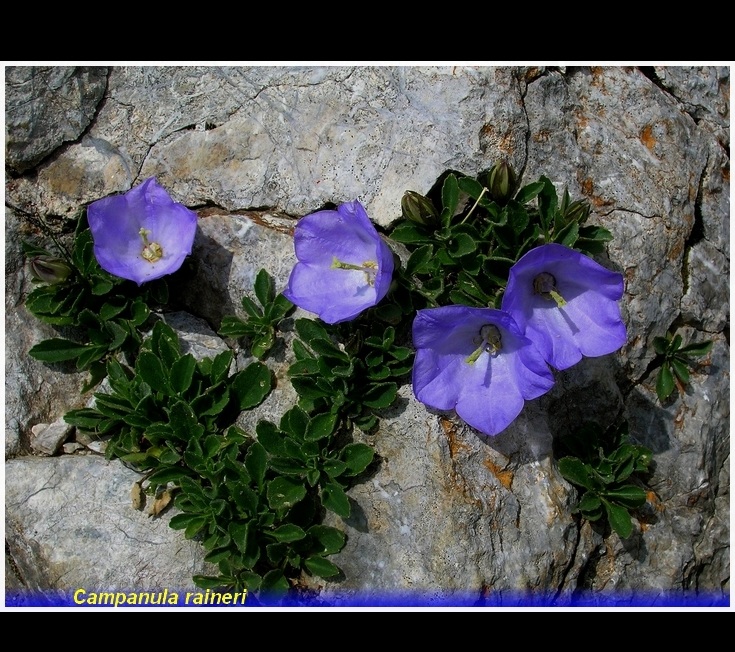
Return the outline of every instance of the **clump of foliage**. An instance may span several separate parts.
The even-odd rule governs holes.
[[[447,172],[440,183],[425,197],[412,192],[404,196],[402,217],[389,232],[392,239],[405,244],[411,254],[403,271],[404,282],[423,298],[418,307],[454,304],[499,308],[511,266],[524,254],[534,247],[547,243],[557,243],[589,253],[600,253],[612,236],[605,228],[585,224],[591,210],[585,201],[572,201],[566,189],[560,202],[552,182],[545,176],[518,189],[511,169],[504,163],[499,163],[488,173],[475,178],[456,172]]]
[[[642,507],[646,502],[646,491],[641,485],[641,480],[648,473],[652,458],[652,451],[646,447],[631,443],[626,422],[604,430],[597,424],[587,424],[560,440],[558,467],[563,477],[579,488],[580,496],[575,511],[588,521],[595,522],[605,518],[612,529],[622,538],[628,538],[633,532],[631,511]]]
[[[406,264],[398,265],[386,298],[350,321],[330,325],[318,320],[296,319],[288,377],[299,398],[276,422],[261,419],[250,434],[236,424],[242,412],[259,406],[274,386],[266,363],[294,307],[276,288],[267,271],[261,269],[254,282],[254,298],[242,297],[243,316],[225,315],[218,333],[244,343],[255,361],[235,373],[231,351],[201,361],[181,352],[176,333],[156,316],[168,300],[164,279],[139,286],[106,273],[96,262],[85,218],[80,219],[70,254],[26,245],[25,252],[38,268],[40,285],[28,296],[27,308],[46,323],[73,330],[77,338],[55,338],[36,345],[30,355],[45,362],[75,361],[77,369],[90,371],[89,389],[107,375],[110,390],[95,392],[93,406],[67,413],[66,420],[80,431],[105,439],[107,458],[120,458],[143,472],[150,494],[169,493],[178,511],[169,524],[203,545],[207,561],[217,565],[218,575],[194,577],[200,587],[254,592],[264,598],[282,596],[296,585],[302,572],[333,579],[342,572],[328,557],[344,548],[344,532],[322,524],[326,509],[345,519],[352,513],[347,491],[375,463],[375,449],[360,441],[374,432],[384,411],[396,403],[399,386],[408,381],[415,355],[409,341],[416,309],[452,304],[499,308],[511,266],[533,247],[553,242],[588,253],[599,253],[611,236],[604,228],[586,224],[591,210],[585,201],[572,201],[566,189],[560,199],[548,177],[519,188],[511,167],[502,162],[475,177],[448,170],[426,197],[409,190],[402,201],[402,215],[387,235],[407,248]],[[563,476],[584,490],[577,511],[592,522],[605,517],[622,537],[631,533],[630,511],[645,503],[645,491],[632,481],[649,467],[650,451],[629,443],[622,429],[589,427],[567,442],[573,448],[558,463]],[[665,363],[681,378],[678,356],[669,357]],[[678,351],[696,355],[696,348]]]
[[[224,315],[219,331],[220,335],[234,339],[247,338],[249,342],[251,354],[260,360],[266,356],[275,343],[278,323],[293,311],[294,307],[282,294],[276,294],[272,280],[266,270],[261,269],[256,276],[254,286],[255,295],[260,305],[247,296],[243,296],[241,303],[247,318],[242,319],[234,315]]]
[[[120,353],[133,359],[142,342],[141,332],[153,321],[152,310],[168,302],[168,286],[164,278],[139,287],[134,283],[109,274],[100,267],[93,253],[93,243],[84,212],[81,212],[76,227],[70,252],[54,237],[56,251],[23,242],[23,251],[29,260],[33,279],[36,286],[27,297],[26,306],[33,315],[43,322],[60,328],[70,336],[50,338],[35,345],[29,352],[32,358],[49,363],[72,361],[78,370],[88,371],[89,375],[85,390],[97,384],[105,375],[106,362]]]

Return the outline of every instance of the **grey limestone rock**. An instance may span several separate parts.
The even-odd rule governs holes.
[[[204,564],[198,543],[185,540],[178,532],[169,528],[170,511],[155,518],[133,507],[130,496],[133,484],[140,480],[140,475],[117,462],[108,462],[100,455],[63,455],[56,458],[21,458],[7,461],[5,466],[6,488],[6,538],[20,587],[35,591],[72,590],[78,589],[115,591],[164,589],[181,590],[194,588],[191,575],[211,570]]]
[[[90,124],[106,89],[107,67],[44,66],[12,66],[5,69],[6,102],[5,113],[6,135],[6,166],[17,172],[23,172],[33,167],[64,143],[76,140]]]

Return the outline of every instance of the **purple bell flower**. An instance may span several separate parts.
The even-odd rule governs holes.
[[[583,356],[594,357],[612,353],[624,345],[627,338],[626,327],[622,320],[618,300],[622,297],[624,286],[622,275],[606,269],[587,256],[565,246],[551,243],[535,248],[524,255],[511,268],[501,308],[511,314],[525,334],[534,343],[548,363],[560,371],[578,363]]]
[[[438,410],[454,410],[466,423],[487,435],[496,435],[507,427],[520,413],[525,401],[541,396],[553,386],[554,381],[552,373],[531,341],[525,337],[511,316],[505,312],[495,309],[451,305],[443,307],[419,310],[413,324],[413,338],[416,351],[412,380],[414,395],[423,403]]]
[[[303,309],[317,314],[324,322],[332,324],[353,319],[366,309],[377,304],[388,293],[394,268],[393,253],[377,232],[362,205],[357,201],[341,204],[336,210],[318,211],[302,218],[294,229],[294,246],[298,262],[292,270],[288,284],[283,293],[290,301]]]
[[[191,253],[197,225],[197,214],[182,205],[173,201],[165,189],[159,185],[155,178],[151,177],[124,194],[104,198],[88,205],[87,216],[94,244],[94,254],[101,267],[111,274],[141,284],[175,272],[181,267],[185,257]]]

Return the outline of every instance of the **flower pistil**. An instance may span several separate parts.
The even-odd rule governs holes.
[[[142,258],[151,263],[153,263],[161,259],[163,255],[163,248],[156,242],[149,242],[148,237],[152,231],[144,228],[140,228],[139,233],[143,241],[143,248],[141,254]]]
[[[555,277],[551,274],[547,272],[542,272],[534,278],[533,283],[534,293],[540,295],[546,299],[549,300],[553,299],[560,308],[566,305],[566,301],[557,290]]]
[[[475,336],[473,343],[478,344],[478,348],[469,356],[464,360],[468,364],[473,364],[480,356],[484,352],[488,352],[494,358],[502,347],[501,342],[501,337],[499,329],[494,324],[484,324],[480,330],[479,335]]]
[[[376,261],[368,260],[363,262],[362,265],[356,265],[351,263],[347,263],[339,260],[334,256],[330,268],[333,269],[338,269],[360,271],[364,272],[367,284],[372,287],[375,285],[375,276],[378,269],[378,264]]]

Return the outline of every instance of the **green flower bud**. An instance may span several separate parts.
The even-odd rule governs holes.
[[[516,177],[510,165],[505,161],[500,161],[494,165],[488,174],[488,189],[493,200],[501,204],[505,204],[513,195],[516,189]]]
[[[403,196],[401,202],[402,211],[404,217],[416,223],[425,225],[437,221],[438,214],[433,204],[428,198],[413,191],[406,191]]]
[[[72,271],[71,267],[64,259],[47,255],[40,255],[30,259],[30,266],[32,278],[37,282],[43,282],[52,285],[62,283],[71,275]]]
[[[586,220],[591,212],[591,208],[586,200],[578,200],[569,204],[564,216],[567,223],[576,222],[582,225]]]

